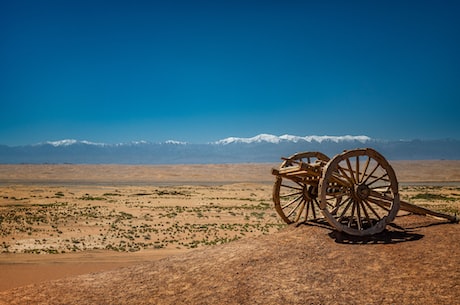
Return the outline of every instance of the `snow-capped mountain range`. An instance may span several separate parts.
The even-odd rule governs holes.
[[[269,143],[278,144],[284,142],[293,142],[295,143],[304,141],[305,142],[316,142],[320,143],[324,141],[340,142],[349,141],[357,141],[363,143],[371,140],[371,138],[367,136],[352,136],[348,135],[344,136],[302,136],[298,136],[290,135],[286,134],[281,136],[277,136],[269,134],[262,134],[249,138],[230,137],[214,142],[216,144],[221,144],[225,145],[235,143],[244,143],[248,144],[253,143],[260,143],[265,142]]]
[[[66,146],[68,146],[76,144],[84,144],[89,145],[104,146],[108,144],[102,143],[98,143],[87,141],[86,140],[80,141],[73,139],[63,139],[65,140],[51,141],[47,141],[43,143],[35,144],[36,146],[39,145],[47,145],[45,144],[51,145],[55,147]]]
[[[363,143],[373,140],[369,137],[364,135],[358,136],[344,135],[346,136],[318,136],[314,135],[310,136],[301,136],[289,135],[287,134],[279,136],[268,134],[260,134],[253,137],[244,138],[242,137],[230,137],[213,142],[208,143],[206,144],[224,145],[242,143],[246,144],[259,143],[269,143],[276,144],[290,142],[296,143],[301,142],[316,142],[321,143],[325,141],[330,141],[336,143],[350,141],[357,141]],[[168,140],[164,142],[156,143],[145,141],[134,141],[126,143],[121,143],[113,144],[93,142],[84,140],[64,139],[65,140],[52,141],[48,141],[36,144],[34,145],[51,145],[55,147],[64,146],[68,146],[76,144],[81,144],[99,146],[121,146],[126,145],[149,144],[166,144],[185,145],[190,143],[182,141]]]
[[[146,141],[136,141],[116,144],[100,143],[83,140],[68,139],[55,141],[49,141],[32,145],[10,147],[0,144],[0,163],[6,164],[29,163],[56,163],[119,164],[160,164],[215,163],[278,162],[281,157],[286,157],[300,151],[320,151],[332,157],[344,150],[362,147],[371,147],[379,151],[389,160],[434,159],[460,159],[460,141],[451,139],[433,140],[410,140],[392,141],[373,139],[364,135],[326,136],[307,136],[259,134],[253,137],[230,137],[206,144],[196,144],[172,140],[159,143],[154,143]]]

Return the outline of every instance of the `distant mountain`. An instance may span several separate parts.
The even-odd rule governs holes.
[[[227,145],[225,144],[243,143],[247,144],[256,143],[261,143],[263,142],[277,144],[281,143],[294,142],[294,143],[301,142],[315,142],[322,143],[323,141],[342,142],[358,141],[359,142],[364,143],[371,140],[371,138],[364,136],[307,136],[303,137],[290,135],[286,135],[278,136],[267,134],[261,134],[251,138],[246,138],[230,137],[213,143],[216,144],[220,144]]]
[[[115,144],[98,143],[69,139],[58,141],[52,141],[31,145],[13,147],[0,145],[0,163],[7,164],[30,163],[121,164],[168,164],[205,163],[235,163],[258,162],[278,162],[282,156],[286,157],[301,151],[320,151],[331,157],[345,150],[354,148],[371,147],[383,154],[388,160],[460,159],[460,141],[451,139],[429,140],[391,141],[373,139],[366,136],[300,136],[286,135],[278,136],[267,134],[261,134],[254,137],[248,138],[231,137],[207,144],[193,144],[171,140],[161,143],[153,143],[144,141]]]

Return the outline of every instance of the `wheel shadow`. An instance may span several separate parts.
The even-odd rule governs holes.
[[[420,229],[434,226],[451,224],[453,223],[438,219],[425,216],[426,221],[420,222],[409,221],[402,224],[392,223],[388,224],[386,229],[380,233],[369,236],[356,236],[347,234],[347,233],[338,231],[333,227],[324,219],[318,219],[297,223],[295,227],[302,226],[312,226],[319,227],[330,230],[331,232],[326,234],[337,243],[346,244],[395,244],[405,242],[416,241],[422,239],[425,235],[413,232]],[[408,215],[398,216],[397,219],[401,219],[415,215]]]
[[[334,230],[328,234],[330,238],[334,239],[335,243],[346,244],[396,244],[398,243],[414,241],[422,239],[424,235],[418,233],[414,233],[406,230],[401,231],[399,230],[391,230],[385,229],[383,232],[369,236],[355,236]]]
[[[387,227],[391,227],[391,229],[385,229],[383,232],[369,236],[356,236],[335,230],[328,222],[322,219],[316,219],[296,224],[296,226],[311,226],[318,227],[330,230],[331,232],[326,234],[337,243],[344,244],[393,244],[414,241],[422,239],[424,235],[412,232],[413,227],[409,229],[401,227],[394,223],[389,224]]]

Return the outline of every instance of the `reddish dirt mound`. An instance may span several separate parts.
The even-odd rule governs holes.
[[[0,304],[458,304],[460,297],[460,224],[443,224],[431,218],[418,216],[398,217],[396,224],[380,235],[367,238],[358,238],[343,236],[322,225],[304,225],[297,227],[290,227],[279,233],[256,238],[249,238],[224,245],[207,248],[149,263],[144,263],[112,271],[91,274],[18,288],[0,293]]]

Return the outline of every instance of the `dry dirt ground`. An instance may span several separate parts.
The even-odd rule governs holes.
[[[448,224],[432,225],[436,223],[419,216],[407,216],[405,230],[393,229],[367,240],[344,238],[326,228],[315,226],[290,227],[278,233],[255,238],[249,238],[222,245],[199,249],[185,254],[171,256],[158,261],[141,263],[132,266],[104,272],[88,274],[20,288],[0,293],[0,303],[9,304],[457,304],[460,296],[460,259],[458,241],[460,237],[458,225]]]
[[[0,304],[299,304],[458,304],[460,293],[460,224],[446,224],[444,220],[401,213],[392,226],[377,236],[360,239],[341,235],[323,223],[312,223],[295,227],[281,224],[271,205],[271,164],[211,165],[153,167],[44,165],[0,166],[0,214],[1,220],[0,253]],[[400,182],[403,199],[444,212],[454,213],[460,211],[460,161],[430,161],[426,162],[394,162],[394,166]]]

